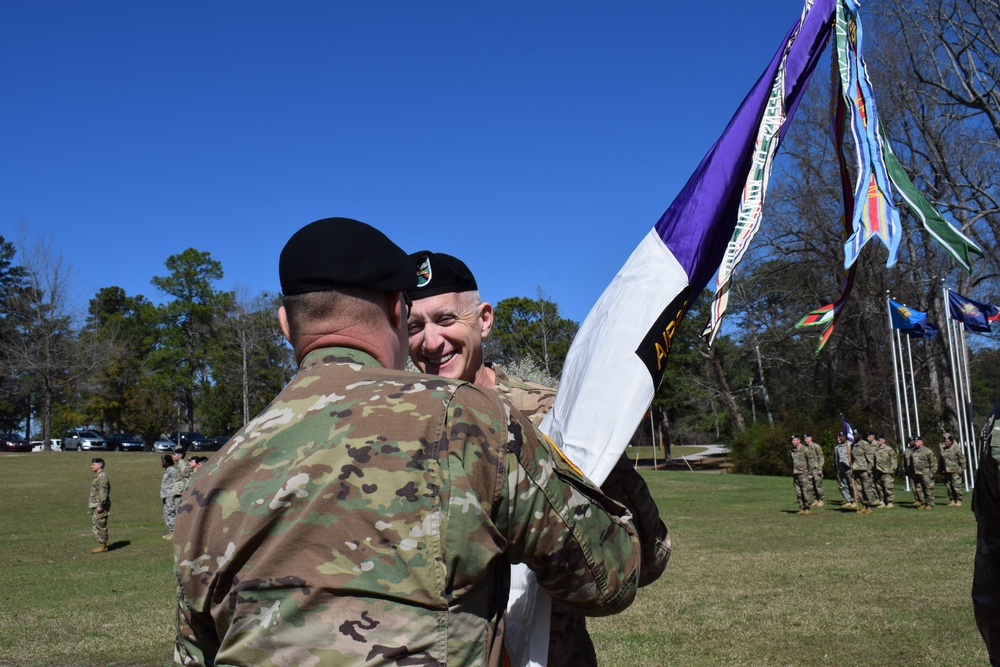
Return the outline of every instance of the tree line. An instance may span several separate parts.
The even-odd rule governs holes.
[[[231,435],[268,404],[295,372],[294,361],[275,318],[281,295],[220,290],[215,286],[224,276],[223,266],[208,253],[191,248],[165,259],[165,274],[152,277],[151,284],[164,300],[159,306],[143,295],[129,295],[119,286],[101,288],[88,302],[85,313],[76,312],[70,298],[70,266],[42,242],[21,248],[20,258],[14,244],[0,235],[0,431],[19,431],[46,441],[71,428],[90,427],[103,431],[128,431],[143,435],[149,447],[160,434],[174,430],[198,430],[213,435]],[[515,297],[497,303],[495,331],[489,340],[489,356],[520,376],[555,385],[577,324],[558,315],[558,306],[539,292],[538,299]]]

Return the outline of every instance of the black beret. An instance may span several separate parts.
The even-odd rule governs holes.
[[[181,455],[185,454],[185,449],[181,446],[175,446],[172,450],[174,454],[181,454]]]
[[[421,251],[410,255],[417,280],[416,287],[408,291],[410,298],[414,300],[446,293],[459,293],[477,290],[478,286],[472,273],[464,262],[450,255],[428,251]]]
[[[100,464],[101,466],[105,465],[105,462],[103,458],[92,458],[92,463]]]
[[[318,220],[303,227],[292,236],[281,251],[279,262],[279,275],[282,293],[287,296],[349,287],[362,288],[383,292],[406,291],[417,285],[412,263],[404,251],[381,232],[367,224],[356,220],[338,217]]]
[[[803,436],[803,438],[807,438],[812,436],[811,435],[807,433],[804,433]]]

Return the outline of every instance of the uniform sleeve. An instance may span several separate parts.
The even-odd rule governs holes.
[[[469,474],[480,477],[490,474],[489,465],[496,466],[497,495],[492,514],[498,530],[506,541],[506,557],[512,563],[524,563],[536,574],[539,584],[555,599],[588,615],[609,615],[623,610],[632,602],[637,588],[640,554],[637,534],[627,509],[607,497],[581,473],[573,468],[557,449],[520,413],[491,391],[465,386],[456,391],[455,402],[462,405],[462,416],[456,413],[450,427],[453,441],[472,431],[468,422],[477,414],[484,432],[491,431],[482,458],[466,456],[467,464],[480,469]],[[497,451],[498,461],[488,462],[490,450]],[[483,428],[488,420],[496,426]]]
[[[215,629],[211,627],[197,627],[200,617],[194,613],[189,603],[183,595],[183,588],[179,586],[177,600],[177,620],[175,642],[174,664],[190,667],[200,667],[214,665],[219,646],[208,639],[216,636]]]
[[[657,580],[662,574],[670,557],[672,546],[667,527],[661,519],[658,508],[643,478],[635,469],[624,453],[612,470],[601,489],[608,497],[624,505],[631,513],[637,530],[641,551],[641,564],[638,585],[643,587]]]

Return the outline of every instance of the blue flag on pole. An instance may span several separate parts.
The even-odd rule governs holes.
[[[913,309],[890,299],[889,304],[892,327],[901,331],[911,338],[924,339],[933,339],[938,335],[939,327],[926,321],[927,313]]]
[[[893,329],[907,330],[912,328],[927,317],[926,312],[918,311],[890,299],[889,301],[892,326]]]
[[[967,330],[979,332],[991,332],[990,322],[1000,319],[1000,309],[996,306],[979,302],[960,295],[953,291],[948,290],[949,305],[950,315],[952,319],[962,322]]]

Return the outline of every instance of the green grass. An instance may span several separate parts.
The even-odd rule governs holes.
[[[662,579],[641,591],[634,605],[620,616],[588,620],[601,664],[613,666],[833,665],[905,664],[909,667],[978,665],[988,663],[972,618],[969,594],[976,527],[969,508],[946,508],[941,501],[933,513],[914,510],[908,492],[897,491],[897,508],[865,516],[828,506],[807,517],[797,516],[790,479],[659,471],[644,473],[669,525],[675,551]],[[170,544],[164,541],[159,495],[160,457],[136,453],[104,453],[113,490],[109,553],[95,555],[86,503],[90,482],[89,453],[65,452],[0,456],[5,489],[0,499],[0,643],[0,665],[73,667],[169,665],[172,654],[174,588]],[[828,497],[836,497],[836,489],[828,483]]]

